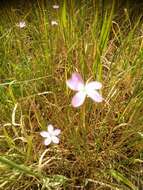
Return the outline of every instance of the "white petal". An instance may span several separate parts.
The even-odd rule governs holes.
[[[20,21],[19,24],[15,24],[19,27],[22,28],[24,28],[26,25],[25,21]]]
[[[59,129],[55,129],[53,133],[54,133],[54,136],[58,136],[61,132],[61,130]]]
[[[53,143],[58,144],[59,142],[59,138],[55,136],[53,136],[52,139]]]
[[[87,92],[88,96],[93,100],[96,102],[102,102],[103,100],[102,96],[96,91],[95,90],[93,91]]]
[[[53,5],[54,10],[55,9],[59,9],[59,5]]]
[[[84,86],[84,83],[82,78],[79,73],[73,73],[71,78],[69,80],[68,79],[66,83],[69,88],[73,90],[77,91],[81,90]]]
[[[53,20],[52,22],[51,20],[51,25],[53,26],[56,25],[54,26],[58,25],[58,22]]]
[[[102,88],[102,84],[101,83],[96,81],[92,81],[92,82],[87,83],[85,86],[87,92],[91,90],[97,90]]]
[[[81,91],[79,91],[79,93],[78,91],[72,99],[72,106],[74,107],[78,107],[83,104],[84,101],[86,96],[86,93],[85,93]]]
[[[54,129],[53,125],[49,124],[47,128],[49,134],[53,134],[54,130]]]
[[[49,136],[49,133],[45,131],[41,131],[43,132],[40,132],[40,134],[42,137],[46,137]]]
[[[46,146],[50,144],[52,141],[52,139],[50,138],[46,138],[44,142],[44,143]]]

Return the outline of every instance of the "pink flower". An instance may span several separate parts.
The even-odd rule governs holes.
[[[57,137],[61,132],[61,130],[59,129],[55,129],[55,131],[53,125],[50,124],[49,126],[48,124],[47,131],[42,131],[40,134],[41,136],[45,138],[44,143],[46,146],[52,143],[52,142],[56,144],[60,143],[59,142],[59,138]]]
[[[73,90],[77,92],[72,99],[72,106],[74,107],[78,107],[84,103],[86,96],[90,97],[93,101],[98,102],[102,102],[103,100],[102,96],[101,96],[97,90],[101,89],[102,88],[102,84],[100,82],[94,81],[90,82],[86,82],[86,84],[84,84],[84,82],[82,78],[79,73],[75,73],[77,72],[73,73],[71,78],[66,82],[68,87]]]

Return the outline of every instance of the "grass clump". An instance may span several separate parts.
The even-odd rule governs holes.
[[[142,170],[143,156],[143,118],[142,114],[143,110],[143,70],[142,13],[138,12],[138,15],[133,15],[134,10],[129,7],[129,4],[123,5],[114,1],[105,3],[91,1],[85,2],[68,1],[64,0],[57,3],[60,7],[56,9],[53,8],[54,3],[41,1],[33,2],[29,3],[25,6],[21,4],[1,4],[0,15],[0,40],[1,44],[0,49],[0,165],[0,188],[5,190],[18,189],[68,189],[125,190],[139,190],[143,188]],[[73,108],[71,105],[72,92],[66,87],[66,81],[71,75],[75,71],[79,72],[86,81],[88,78],[99,81],[103,84],[101,93],[104,98],[102,103],[95,103],[88,98],[80,108]],[[57,146],[53,144],[46,147],[40,134],[41,131],[45,131],[47,125],[52,123],[57,128],[61,128],[60,142]],[[26,22],[23,28],[19,27],[19,22]],[[54,20],[56,24],[51,24]]]

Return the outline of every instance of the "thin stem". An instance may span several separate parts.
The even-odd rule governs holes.
[[[85,109],[86,107],[84,103],[81,109],[82,120],[82,124],[84,129],[86,128],[86,117],[85,119],[86,115],[86,110]]]

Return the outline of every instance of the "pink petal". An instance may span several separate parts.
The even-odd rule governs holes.
[[[58,144],[59,142],[59,138],[55,136],[53,136],[52,139],[53,143]]]
[[[40,132],[40,134],[42,137],[46,137],[49,136],[49,133],[45,131],[41,131],[43,132]]]
[[[95,90],[101,89],[102,88],[102,84],[101,83],[96,81],[91,81],[93,82],[90,82],[85,85],[86,91]]]
[[[47,128],[49,134],[53,134],[54,129],[53,125],[49,124]]]
[[[74,107],[78,107],[83,104],[84,101],[86,96],[86,93],[79,91],[79,93],[78,91],[72,99],[72,106]]]
[[[87,93],[87,94],[90,98],[96,102],[102,102],[103,100],[102,96],[96,91],[90,91],[88,92]]]
[[[52,141],[52,139],[50,138],[46,138],[44,142],[44,143],[46,146],[50,144]]]
[[[59,129],[55,129],[53,133],[54,133],[54,136],[58,136],[61,132],[61,130]]]
[[[84,87],[84,83],[82,78],[79,73],[73,73],[71,78],[69,80],[68,79],[66,83],[68,87],[72,89],[73,90],[78,91]]]

